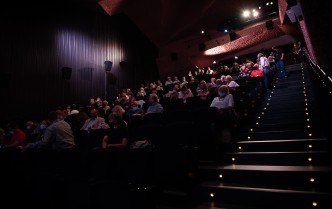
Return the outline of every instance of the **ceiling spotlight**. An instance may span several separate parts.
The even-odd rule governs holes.
[[[201,34],[204,34],[206,32],[203,30],[202,29]]]
[[[259,9],[261,9],[261,6],[259,6]]]
[[[234,59],[236,59],[237,61],[238,57],[236,55]]]
[[[250,16],[250,12],[247,10],[243,12],[243,17],[249,17]]]
[[[269,6],[269,3],[266,3],[266,6]]]
[[[224,32],[227,33],[228,31],[229,30],[225,29]]]
[[[213,61],[213,64],[216,64],[216,61]]]
[[[253,16],[256,17],[258,17],[259,14],[256,10],[254,13],[253,11]]]
[[[272,5],[273,5],[273,2],[269,3]]]

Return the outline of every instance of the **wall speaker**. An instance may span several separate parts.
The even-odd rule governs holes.
[[[170,55],[172,61],[174,61],[178,60],[178,56],[176,52],[172,52]]]
[[[113,64],[112,62],[107,60],[107,61],[104,62],[104,70],[108,72],[111,71]]]
[[[62,70],[62,78],[65,80],[70,80],[72,72],[72,68],[66,67],[64,67],[60,70]]]
[[[229,33],[230,40],[233,41],[237,39],[237,34],[234,32],[230,32],[232,33]]]
[[[204,43],[200,43],[198,46],[198,50],[201,51],[205,51],[205,44]]]
[[[273,25],[273,21],[272,20],[268,20],[267,22],[266,20],[266,26],[267,30],[272,30],[274,26]]]

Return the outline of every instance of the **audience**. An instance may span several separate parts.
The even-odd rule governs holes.
[[[158,96],[155,94],[150,94],[149,100],[148,101],[150,105],[149,106],[147,109],[146,114],[155,113],[162,113],[164,111],[163,107],[158,101]]]
[[[60,151],[66,149],[71,149],[75,148],[74,136],[70,126],[68,123],[63,120],[63,111],[59,110],[57,110],[49,113],[48,118],[51,124],[47,127],[43,136],[42,140],[38,141],[34,143],[30,143],[25,146],[21,147],[23,151],[30,149],[50,148],[56,151]]]
[[[86,120],[81,130],[86,130],[86,131],[98,129],[108,129],[109,127],[107,123],[106,124],[104,118],[98,116],[98,110],[96,108],[92,108],[90,112],[90,118]]]

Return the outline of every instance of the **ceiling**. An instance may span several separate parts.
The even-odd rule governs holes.
[[[259,6],[266,10],[272,7],[265,7],[267,0],[183,0],[85,0],[83,1],[96,2],[110,15],[113,15],[119,13],[125,13],[158,47],[162,47],[166,45],[180,40],[185,41],[189,41],[193,39],[202,37],[201,30],[205,30],[209,36],[216,36],[219,32],[217,31],[218,25],[222,22],[234,17],[241,17],[242,12],[246,9],[258,9]],[[269,2],[273,1],[275,8],[277,4],[277,0],[269,0]]]

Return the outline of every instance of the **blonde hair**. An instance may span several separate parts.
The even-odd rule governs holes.
[[[120,116],[124,116],[122,115],[126,112],[125,111],[120,105],[115,105],[112,109],[112,113],[116,114]]]

